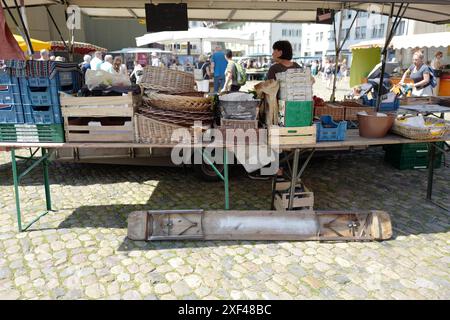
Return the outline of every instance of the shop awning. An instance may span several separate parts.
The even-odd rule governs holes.
[[[86,54],[97,51],[106,52],[107,52],[107,49],[94,45],[88,43],[78,42],[74,42],[73,46],[74,50],[75,53],[82,54]],[[56,51],[64,51],[67,49],[66,48],[63,41],[52,41],[50,42],[51,48],[51,50]],[[69,43],[67,40],[66,42],[67,46]]]
[[[265,0],[185,0],[188,6],[188,16],[189,20],[210,21],[249,21],[272,22],[315,22],[317,8],[326,8],[340,10],[343,2],[347,4],[346,8],[350,9],[368,11],[376,11],[388,15],[391,1],[385,0],[363,0],[329,1],[293,0],[287,1]],[[149,0],[66,0],[67,5],[78,5],[85,14],[94,17],[134,18],[139,19],[145,18],[145,11],[144,6]],[[450,4],[448,0],[409,0],[410,5],[405,14],[404,18],[433,23],[441,24],[450,23]],[[63,3],[63,0],[25,0],[25,4],[29,6],[38,4]],[[157,3],[172,3],[178,1],[170,0],[158,0]],[[5,0],[9,5],[14,6],[14,0]],[[401,1],[397,1],[396,8],[400,6]]]
[[[432,33],[420,34],[401,36],[394,36],[390,44],[393,49],[405,49],[418,47],[421,48],[442,47],[446,47],[450,46],[450,32],[441,32],[437,33]],[[350,46],[350,49],[356,49],[378,47],[384,47],[384,39],[374,39],[360,42]]]

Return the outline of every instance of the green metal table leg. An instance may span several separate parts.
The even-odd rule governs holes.
[[[16,205],[16,211],[18,224],[18,228],[19,232],[22,232],[21,213],[20,203],[19,190],[19,178],[17,168],[16,157],[15,152],[15,148],[11,148],[11,155],[12,169],[13,177],[14,189]]]
[[[228,165],[228,151],[225,147],[224,152],[224,179],[225,197],[225,210],[229,210],[230,209],[229,204],[229,184]]]
[[[47,149],[43,148],[42,149],[42,156],[44,159],[42,163],[43,164],[44,184],[46,200],[46,206],[47,210],[51,211],[52,210],[51,197],[49,182],[48,171],[48,159],[47,157],[48,153]]]

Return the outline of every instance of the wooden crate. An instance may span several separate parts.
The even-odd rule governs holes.
[[[316,143],[316,132],[317,130],[315,125],[304,127],[287,127],[271,126],[269,130],[269,144],[273,145],[277,143],[281,146],[287,145],[291,145],[312,144]]]
[[[65,134],[67,142],[134,142],[133,114],[134,116],[133,97],[131,93],[125,96],[80,97],[76,97],[60,96],[62,116],[64,120]],[[101,125],[87,125],[86,119],[95,119],[93,121]],[[109,123],[121,122],[121,124],[106,125]]]
[[[293,210],[300,210],[313,211],[314,201],[314,193],[309,190],[309,189],[305,187],[305,192],[296,192],[294,195]],[[278,211],[283,211],[288,210],[290,193],[288,192],[278,192],[275,197],[274,207]]]

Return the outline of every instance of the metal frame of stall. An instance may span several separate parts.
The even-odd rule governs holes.
[[[11,156],[12,170],[18,227],[19,232],[26,231],[35,223],[51,211],[53,211],[52,206],[49,176],[49,163],[54,150],[50,151],[47,149],[57,148],[62,147],[57,145],[53,147],[50,143],[44,144],[35,143],[32,147],[26,144],[22,147],[20,143],[0,144],[0,146],[4,146],[11,149]],[[30,222],[23,225],[22,220],[21,200],[19,188],[20,180],[40,165],[42,165],[43,173],[43,180],[46,202],[46,211],[39,214]],[[288,172],[284,175],[290,182],[290,186],[289,190],[290,194],[288,210],[293,209],[293,202],[295,191],[295,186],[300,182],[303,175],[314,154],[317,150],[331,148],[336,148],[340,142],[336,141],[336,147],[332,147],[333,143],[323,147],[323,143],[317,143],[313,146],[307,146],[295,145],[288,149],[292,151],[280,161],[288,163]],[[425,141],[429,144],[428,152],[429,158],[426,199],[445,210],[450,211],[450,208],[448,208],[438,202],[432,200],[432,193],[434,173],[434,163],[437,152],[449,152],[436,145],[438,141]],[[202,152],[203,159],[209,164],[224,183],[224,206],[225,210],[230,210],[229,173],[229,151],[227,146],[221,146],[224,150],[223,155],[224,174],[222,175],[214,163]],[[26,157],[16,155],[16,148],[29,148],[30,156]],[[272,176],[272,201],[271,205],[273,210],[274,194],[277,175]],[[17,160],[25,160],[26,167],[24,171],[19,172]],[[307,157],[300,168],[300,156],[307,153]],[[126,147],[136,147],[147,148],[147,145],[140,146],[136,144],[130,144]],[[379,141],[368,145],[382,145],[383,143]],[[406,140],[397,142],[402,143],[407,141],[412,144],[414,140]],[[350,144],[344,147],[352,149],[354,147]],[[41,157],[36,157],[40,148],[41,153]],[[68,142],[65,147],[73,147]],[[293,162],[292,167],[289,162],[292,159]],[[95,143],[91,143],[92,147],[95,147]],[[361,146],[364,144],[359,144],[355,146]],[[33,152],[32,148],[37,148]],[[126,146],[119,146],[123,148]]]

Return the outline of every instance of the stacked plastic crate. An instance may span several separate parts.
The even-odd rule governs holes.
[[[11,76],[7,69],[2,69],[0,72],[0,142],[12,142],[17,141],[16,130],[16,125],[24,125],[24,116],[23,107],[21,99],[20,88],[18,78]]]
[[[311,126],[313,118],[312,84],[310,69],[289,69],[285,72],[277,73],[276,77],[280,84],[279,97],[279,121],[278,125],[282,127],[300,127]]]
[[[59,92],[74,93],[80,89],[81,85],[81,77],[76,64],[44,61],[9,61],[7,64],[7,73],[10,82],[14,84],[15,92],[20,100],[20,113],[17,107],[18,121],[6,127],[4,126],[0,137],[1,141],[34,142],[64,142],[64,131],[60,105]]]

